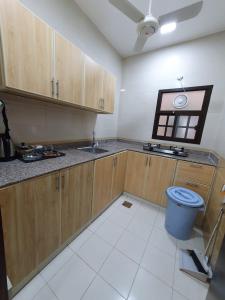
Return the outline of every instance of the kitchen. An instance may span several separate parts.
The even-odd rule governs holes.
[[[1,49],[0,69],[1,137],[4,131],[8,142],[3,142],[5,151],[0,166],[0,201],[4,247],[5,264],[5,276],[0,272],[2,296],[8,279],[6,297],[17,299],[141,299],[221,299],[213,297],[214,276],[210,284],[202,282],[179,270],[179,252],[181,248],[204,250],[216,227],[214,250],[211,260],[212,269],[215,273],[224,236],[224,218],[219,221],[219,230],[216,226],[224,198],[224,140],[223,136],[225,108],[224,101],[225,26],[223,18],[224,2],[219,0],[216,6],[208,0],[203,1],[196,16],[178,24],[175,31],[164,35],[159,31],[149,38],[142,50],[133,49],[137,37],[136,24],[118,9],[118,1],[101,0],[99,8],[97,0],[35,1],[1,0],[0,5]],[[175,185],[194,191],[204,199],[205,212],[199,212],[192,237],[185,242],[173,237],[164,226],[168,198],[165,192],[169,187]],[[152,13],[157,17],[195,3],[195,1],[172,1],[166,5],[161,1],[152,1]],[[144,14],[148,11],[149,1],[131,1]],[[14,160],[14,144],[17,150],[17,156]]]

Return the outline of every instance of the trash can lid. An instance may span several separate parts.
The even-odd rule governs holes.
[[[179,204],[184,205],[190,207],[200,207],[204,206],[204,201],[202,197],[195,192],[191,190],[182,187],[174,186],[173,187],[169,187],[167,190],[167,194],[170,199],[178,203]]]

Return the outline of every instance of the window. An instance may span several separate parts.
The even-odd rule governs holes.
[[[164,90],[159,91],[154,123],[152,138],[156,139],[181,142],[186,143],[200,144],[201,140],[208,108],[213,86],[209,85],[210,86],[205,86],[184,88]]]

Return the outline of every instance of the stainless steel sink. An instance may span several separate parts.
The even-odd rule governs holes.
[[[96,154],[101,154],[109,151],[107,150],[95,147],[89,146],[87,147],[81,147],[76,149],[91,153]]]

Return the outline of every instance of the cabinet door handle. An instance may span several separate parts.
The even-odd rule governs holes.
[[[198,184],[190,182],[186,182],[187,185],[193,187],[198,188],[200,186]]]
[[[146,166],[148,165],[148,157],[146,157],[145,167]]]
[[[105,99],[103,98],[102,100],[103,104],[103,109],[102,107],[103,111],[105,108]]]
[[[52,91],[52,97],[54,97],[55,93],[55,87],[54,84],[55,84],[54,80],[55,82],[54,77],[51,81]]]
[[[58,176],[56,176],[56,190],[59,191],[60,189],[60,177]]]
[[[151,164],[151,157],[149,157],[149,164],[148,164],[150,168]]]
[[[191,165],[188,166],[195,168],[202,168],[202,165],[189,164]]]
[[[56,83],[56,97],[59,98],[59,80],[57,80]]]
[[[65,187],[65,175],[62,175],[61,180],[61,184],[63,191]]]
[[[100,98],[99,101],[99,108],[102,109],[102,98]]]
[[[118,157],[115,158],[116,166],[117,166],[118,161]]]

